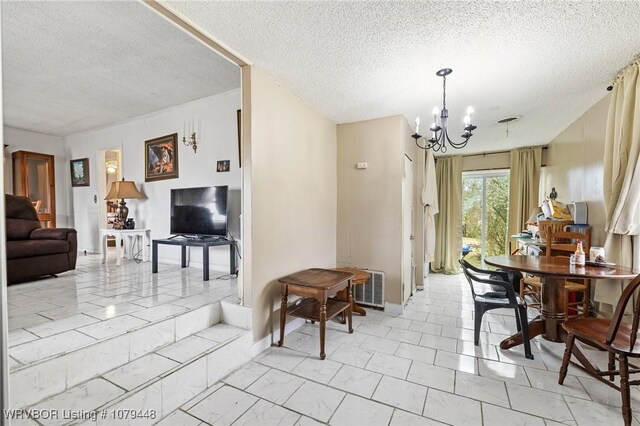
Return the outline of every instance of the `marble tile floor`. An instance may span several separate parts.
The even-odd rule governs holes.
[[[319,361],[318,325],[307,324],[286,336],[284,348],[272,347],[163,420],[161,425],[202,424],[266,425],[278,424],[387,425],[615,425],[622,424],[619,393],[574,368],[570,369],[564,386],[557,385],[557,379],[564,345],[535,338],[533,342],[534,360],[525,359],[523,349],[501,350],[497,344],[515,329],[515,319],[510,311],[495,311],[485,315],[480,347],[473,346],[473,307],[467,283],[462,276],[434,275],[430,276],[424,290],[413,295],[403,315],[395,316],[371,309],[365,318],[354,316],[355,332],[350,336],[342,324],[330,323],[327,337],[327,360]],[[634,388],[632,398],[638,412],[633,422],[637,425],[640,412],[640,392]],[[584,349],[592,360],[601,362],[607,357],[598,351]]]
[[[284,347],[271,347],[161,420],[160,425],[195,425],[218,424],[251,425],[291,424],[374,425],[441,425],[621,425],[620,394],[571,366],[564,387],[556,383],[564,345],[548,342],[539,337],[533,340],[534,361],[526,359],[522,349],[501,350],[498,343],[515,330],[515,319],[510,311],[493,311],[484,316],[480,347],[473,346],[473,306],[467,283],[462,276],[448,276],[431,274],[423,290],[412,296],[403,315],[392,315],[369,309],[366,317],[354,316],[354,334],[348,334],[344,325],[334,322],[328,324],[326,360],[319,361],[318,325],[307,324],[286,336]],[[202,349],[206,334],[200,333],[170,347],[158,351],[149,366],[158,369],[144,373],[146,378],[189,357],[191,352]],[[83,401],[95,394],[117,395],[119,391],[101,382],[91,382],[91,388],[83,398],[70,397],[69,409],[85,406]],[[634,424],[640,426],[640,391],[636,387],[632,391],[632,404],[636,409]],[[606,361],[606,354],[585,347],[586,356],[597,362]],[[123,381],[118,385],[125,389],[137,384]],[[93,405],[98,406],[102,401],[96,396]]]
[[[58,278],[51,278],[9,286],[8,293],[10,364],[12,370],[55,355],[168,318],[188,312],[204,305],[215,303],[223,299],[236,300],[236,279],[221,272],[211,271],[211,278],[209,282],[202,281],[202,269],[196,266],[183,269],[178,265],[160,264],[159,274],[151,274],[151,263],[123,259],[121,266],[116,266],[112,256],[106,264],[102,264],[102,255],[79,256],[76,270],[60,274]]]

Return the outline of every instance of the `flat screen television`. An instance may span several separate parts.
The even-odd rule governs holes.
[[[175,189],[171,189],[171,210],[170,233],[175,235],[194,236],[198,237],[217,236],[227,237],[227,221],[228,187],[223,186]]]

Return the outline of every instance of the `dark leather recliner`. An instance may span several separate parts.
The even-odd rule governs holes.
[[[7,277],[9,283],[14,283],[27,281],[44,276],[56,274],[75,269],[77,257],[77,235],[75,229],[59,228],[43,229],[30,199],[26,197],[5,194],[6,224],[6,235]]]

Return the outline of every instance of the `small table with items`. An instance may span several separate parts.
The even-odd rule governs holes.
[[[281,287],[280,338],[277,346],[283,346],[286,319],[287,315],[319,322],[320,330],[320,359],[325,360],[325,346],[326,321],[334,317],[342,312],[346,312],[348,323],[348,332],[353,334],[352,319],[352,279],[355,273],[325,269],[313,268],[289,275],[279,279]],[[288,306],[288,297],[289,293],[303,297],[292,306]],[[330,298],[342,290],[347,290],[347,301]]]
[[[133,259],[133,242],[139,238],[142,240],[142,259],[144,262],[148,261],[148,248],[150,240],[150,229],[100,229],[100,239],[102,247],[102,255],[103,253],[102,263],[106,263],[107,255],[107,236],[113,236],[116,240],[116,250],[117,256],[115,265],[120,266],[121,262],[121,258],[124,254],[121,249],[122,242],[126,236],[125,245],[125,251],[129,259]]]

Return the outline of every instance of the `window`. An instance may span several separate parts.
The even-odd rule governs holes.
[[[464,258],[473,264],[480,267],[486,256],[505,254],[507,250],[507,242],[509,187],[509,171],[492,171],[490,172],[475,172],[463,173],[463,192],[462,196],[463,206],[462,231],[464,244],[471,250]]]

